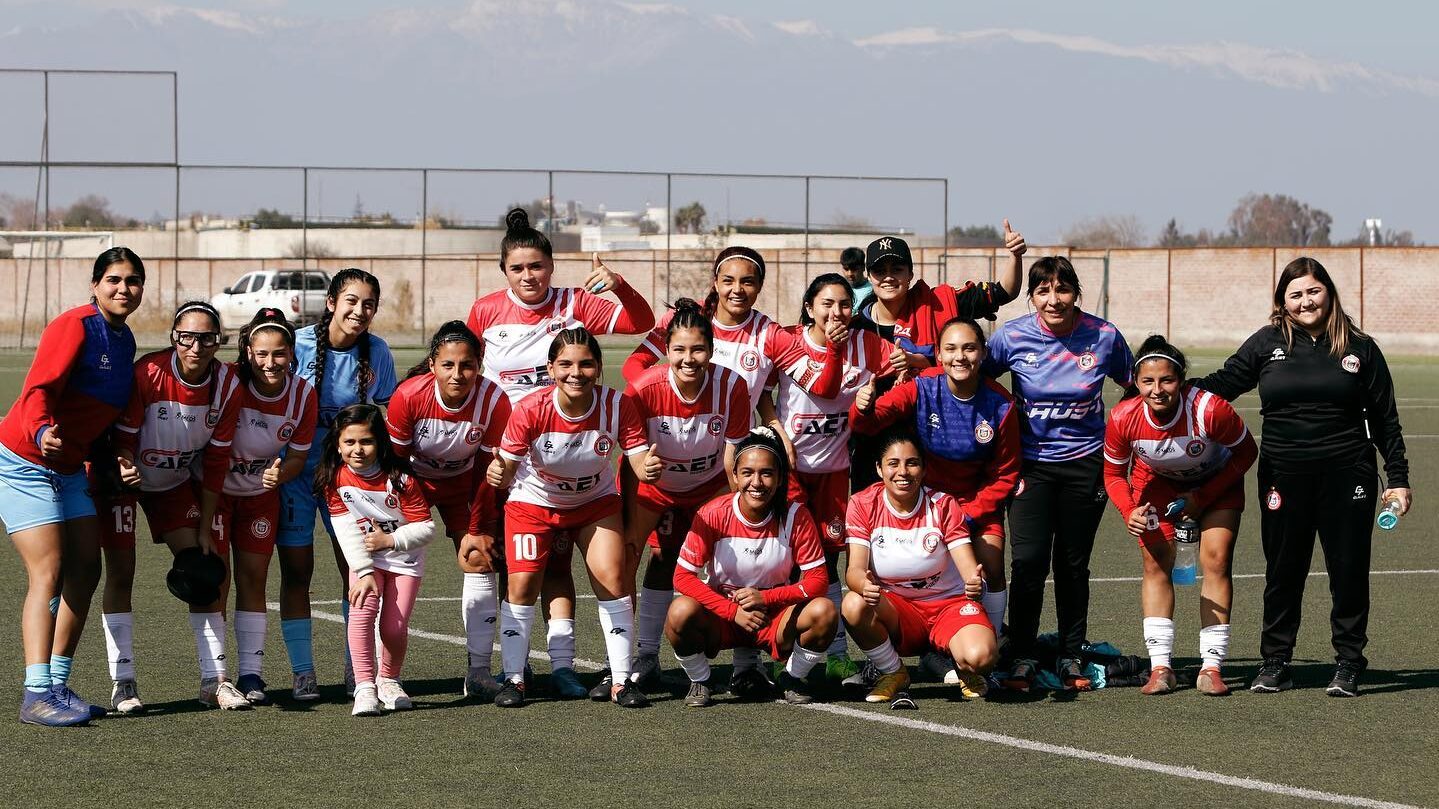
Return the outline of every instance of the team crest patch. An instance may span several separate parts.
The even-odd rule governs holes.
[[[277,433],[278,439],[282,441],[289,441],[293,435],[295,430],[295,425],[290,422],[285,422],[279,429]]]
[[[399,507],[399,499],[396,493],[392,492],[388,492],[386,495],[385,502],[386,508],[395,509]]]
[[[992,442],[994,435],[994,430],[988,422],[982,420],[976,425],[974,433],[976,441],[981,444],[986,444]]]
[[[740,356],[740,367],[745,371],[753,371],[757,369],[760,361],[759,353],[753,349],[748,349]]]
[[[1206,444],[1201,440],[1195,438],[1186,445],[1186,454],[1191,457],[1198,457],[1204,452]]]
[[[716,415],[709,420],[708,427],[708,432],[712,435],[719,435],[723,430],[725,425],[725,421],[723,417]]]
[[[598,456],[608,456],[612,448],[613,441],[607,436],[602,435],[595,441],[594,450]]]
[[[1271,489],[1268,493],[1266,500],[1266,507],[1271,511],[1276,511],[1280,509],[1282,505],[1282,498],[1279,492],[1275,489]]]
[[[825,534],[832,539],[836,539],[841,536],[843,528],[843,519],[837,516],[825,525]]]
[[[187,510],[186,517],[187,520],[197,520],[200,516],[199,508],[196,506],[192,506]]]
[[[251,526],[251,533],[254,537],[262,539],[268,537],[272,530],[272,523],[266,518],[261,517],[254,520]]]
[[[1084,352],[1077,357],[1077,364],[1080,369],[1084,371],[1089,371],[1095,367],[1097,360],[1096,356],[1091,352]]]
[[[808,359],[807,364],[809,369],[817,373],[822,372],[824,368],[824,364],[820,361],[812,359]]]
[[[465,443],[472,445],[477,444],[481,440],[482,432],[478,425],[471,425],[465,437]]]
[[[213,429],[217,426],[220,419],[220,411],[213,409],[211,409],[207,412],[205,422],[208,429]]]
[[[925,534],[920,541],[925,553],[932,553],[938,548],[940,541],[940,536],[937,532]]]
[[[568,532],[559,532],[554,536],[551,547],[553,552],[558,555],[562,555],[568,552],[571,546],[571,539]]]
[[[1341,368],[1347,372],[1353,374],[1357,374],[1360,369],[1360,360],[1355,354],[1346,354],[1341,361]]]
[[[965,616],[973,616],[980,613],[980,607],[972,601],[969,601],[960,608],[960,615]]]

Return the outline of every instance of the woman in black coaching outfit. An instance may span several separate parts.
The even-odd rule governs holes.
[[[1345,315],[1337,289],[1324,267],[1313,258],[1299,257],[1281,271],[1274,293],[1270,324],[1252,335],[1220,369],[1195,384],[1231,400],[1257,386],[1262,406],[1262,442],[1258,467],[1262,541],[1267,562],[1261,652],[1264,659],[1250,691],[1268,693],[1292,688],[1290,665],[1316,532],[1323,550],[1333,604],[1330,619],[1337,664],[1326,693],[1339,697],[1356,696],[1366,660],[1371,534],[1378,505],[1393,499],[1403,515],[1411,505],[1406,456],[1391,375],[1379,346]],[[1379,496],[1375,447],[1383,454],[1388,487]]]

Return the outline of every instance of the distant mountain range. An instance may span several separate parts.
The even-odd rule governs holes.
[[[1237,198],[1250,191],[1288,194],[1333,213],[1335,238],[1349,238],[1368,215],[1429,241],[1439,240],[1439,208],[1426,171],[1439,105],[1439,82],[1234,43],[1124,45],[1056,32],[917,28],[846,39],[807,19],[776,23],[706,14],[661,4],[556,0],[479,0],[457,10],[396,10],[348,19],[314,20],[175,8],[99,11],[65,2],[11,6],[0,23],[0,67],[173,69],[179,71],[181,159],[188,162],[617,169],[938,176],[950,178],[950,224],[998,223],[1004,215],[1036,240],[1052,239],[1075,220],[1102,214],[1137,214],[1153,235],[1172,216],[1188,229],[1220,228]],[[81,83],[68,77],[53,83],[52,157],[168,160],[168,85],[155,81]],[[938,232],[941,199],[935,187],[816,183],[811,202],[815,221],[861,220]],[[804,196],[796,184],[677,181],[675,205],[699,198],[715,218],[801,221]],[[503,204],[544,194],[543,182],[530,177],[432,179],[432,203],[468,218],[491,217]],[[329,176],[312,182],[311,201],[330,212],[405,209],[417,193],[409,179]],[[200,175],[186,180],[188,208],[299,207],[296,184]],[[38,153],[37,92],[29,79],[0,75],[0,99],[13,124],[0,124],[0,159],[34,159]],[[57,176],[56,196],[98,190],[137,216],[168,209],[165,179]],[[663,200],[663,181],[567,178],[555,194],[633,208]],[[34,175],[0,171],[0,191],[33,193]]]

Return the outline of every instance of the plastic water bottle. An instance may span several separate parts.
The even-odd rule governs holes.
[[[1400,504],[1396,499],[1390,498],[1384,502],[1384,504],[1377,517],[1376,521],[1379,528],[1386,531],[1392,530],[1397,527],[1400,519]]]
[[[1175,542],[1175,557],[1172,573],[1172,582],[1177,585],[1194,585],[1197,579],[1197,562],[1199,538],[1199,527],[1194,519],[1184,519],[1176,524],[1174,532]]]

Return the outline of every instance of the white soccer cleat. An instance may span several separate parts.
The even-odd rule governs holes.
[[[215,678],[202,680],[199,696],[199,701],[203,704],[210,707],[217,707],[223,710],[250,710],[253,706],[236,687],[233,683]]]
[[[133,680],[122,680],[114,683],[112,689],[112,707],[118,713],[124,715],[136,714],[144,710],[144,706],[138,694],[137,683]]]
[[[413,708],[413,701],[398,682],[393,680],[381,680],[378,685],[378,699],[385,710],[394,711],[409,710]]]

